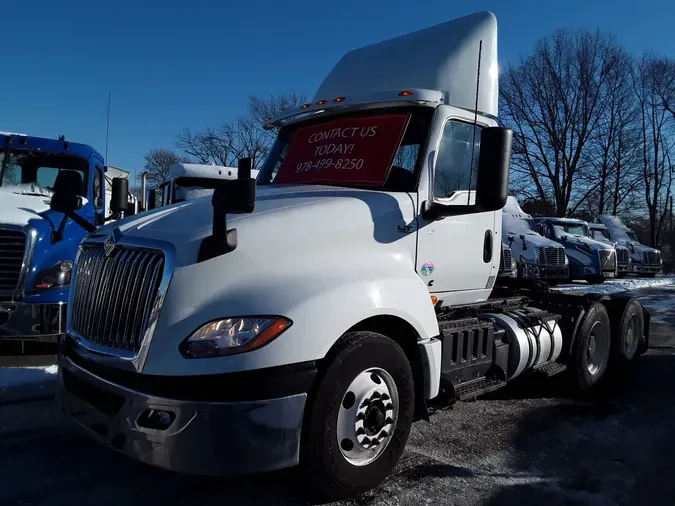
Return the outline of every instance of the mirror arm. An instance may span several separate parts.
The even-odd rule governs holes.
[[[95,231],[97,227],[92,224],[73,211],[68,211],[64,214],[70,218],[82,228],[89,233]],[[61,225],[65,226],[65,218]]]
[[[51,236],[51,243],[54,244],[63,240],[63,233],[68,217],[65,213],[57,230],[53,230]]]

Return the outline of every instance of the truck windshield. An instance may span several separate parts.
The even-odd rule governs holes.
[[[564,231],[566,233],[572,235],[576,235],[585,236],[587,235],[585,226],[581,224],[558,224]]]
[[[609,240],[610,238],[608,231],[596,229],[591,231],[591,237],[596,240]]]
[[[86,185],[88,178],[88,161],[82,158],[71,155],[23,149],[7,149],[0,152],[0,186],[18,194],[38,196],[48,196],[52,194],[54,181],[61,170],[73,170],[79,172],[82,177],[83,185],[77,190],[79,195],[86,196]]]
[[[282,129],[257,179],[258,185],[281,184],[299,184],[330,185],[391,191],[414,191],[417,181],[417,168],[420,164],[420,155],[427,137],[433,114],[432,108],[389,108],[333,116],[286,127]]]
[[[635,232],[631,231],[626,231],[627,235],[630,239],[631,240],[635,242],[639,242],[639,240]]]

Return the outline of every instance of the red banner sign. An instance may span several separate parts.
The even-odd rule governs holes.
[[[274,179],[274,183],[282,184],[291,183],[354,184],[361,186],[382,186],[386,180],[410,118],[410,114],[393,114],[387,115],[344,119],[300,129],[296,133],[288,152]]]

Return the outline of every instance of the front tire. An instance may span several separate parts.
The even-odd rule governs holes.
[[[600,381],[606,372],[610,355],[611,329],[608,313],[604,305],[600,303],[593,303],[587,311],[575,341],[568,366],[569,378],[574,389],[583,393],[589,393]]]
[[[301,455],[301,465],[311,487],[324,498],[334,500],[355,496],[379,485],[390,473],[403,452],[412,424],[414,405],[414,380],[409,362],[403,350],[392,340],[380,334],[361,331],[346,334],[333,352],[327,358],[328,365],[317,387],[313,391],[306,418]]]

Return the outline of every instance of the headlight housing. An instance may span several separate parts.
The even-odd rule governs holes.
[[[68,286],[72,277],[73,262],[70,260],[63,260],[39,272],[35,277],[30,287],[30,291],[41,291]]]
[[[181,343],[179,350],[185,358],[200,358],[238,354],[258,349],[275,339],[292,325],[291,321],[282,317],[252,317],[235,317],[218,319],[204,324]]]

